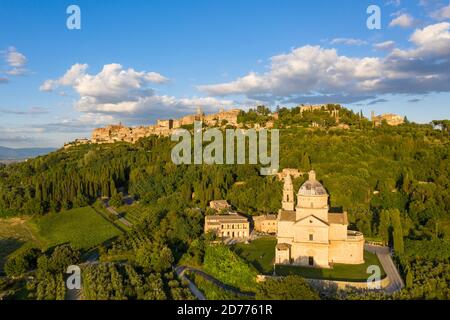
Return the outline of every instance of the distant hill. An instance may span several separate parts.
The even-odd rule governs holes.
[[[21,160],[25,159],[32,158],[49,153],[56,150],[55,148],[17,148],[19,149],[3,147],[0,146],[0,160]]]

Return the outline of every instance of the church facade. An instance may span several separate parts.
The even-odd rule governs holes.
[[[329,195],[320,182],[316,180],[316,175],[315,171],[309,171],[309,178],[299,189],[297,195],[297,203],[295,203],[293,183],[289,174],[284,179],[282,206],[278,214],[278,226],[275,264],[289,264],[325,268],[330,268],[334,263],[353,264],[364,264],[364,237],[362,233],[348,230],[348,224],[347,213],[330,213],[328,203]]]

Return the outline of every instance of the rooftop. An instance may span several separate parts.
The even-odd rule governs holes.
[[[298,195],[303,196],[316,196],[327,195],[327,193],[325,189],[322,184],[318,181],[316,179],[316,175],[315,171],[311,170],[309,173],[309,178],[300,188],[298,192]]]

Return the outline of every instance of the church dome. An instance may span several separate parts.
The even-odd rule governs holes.
[[[315,170],[314,172],[313,170],[309,172],[309,178],[300,188],[298,192],[298,196],[318,196],[327,195],[327,193],[325,189],[322,184],[318,181],[317,182],[316,177]]]

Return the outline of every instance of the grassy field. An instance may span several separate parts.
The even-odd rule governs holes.
[[[85,207],[57,213],[51,213],[44,216],[30,220],[29,224],[35,235],[41,247],[45,249],[61,244],[68,243],[77,248],[83,249],[87,249],[97,245],[109,239],[119,235],[122,232],[110,222],[96,212],[90,207]]]
[[[275,253],[276,239],[272,238],[262,238],[253,241],[249,244],[239,243],[232,247],[233,251],[237,253],[238,255],[249,263],[253,265],[260,273],[267,274],[273,274],[273,265]]]
[[[0,219],[0,271],[7,256],[13,252],[24,246],[35,242],[35,239],[28,226],[25,219],[19,218],[10,218],[6,219]]]
[[[385,273],[376,255],[370,252],[364,251],[364,255],[365,263],[358,265],[337,264],[336,263],[332,269],[322,269],[296,266],[276,265],[276,271],[277,275],[299,275],[306,278],[317,279],[339,280],[342,281],[366,281],[369,275],[366,268],[370,265],[378,265],[382,272],[382,277],[384,279]]]

